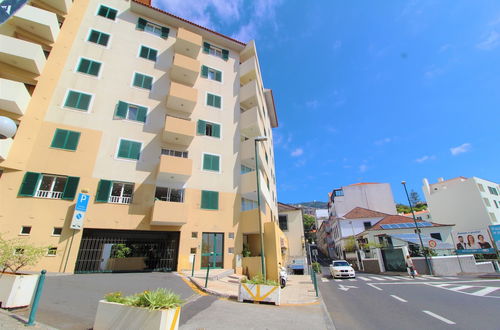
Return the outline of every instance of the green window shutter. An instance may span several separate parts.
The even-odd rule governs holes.
[[[219,196],[218,192],[212,191],[207,191],[203,190],[202,192],[201,201],[201,208],[206,209],[217,210],[218,208],[218,202]]]
[[[206,78],[208,78],[208,67],[204,65],[202,65],[201,72],[201,77]]]
[[[99,9],[98,14],[100,16],[107,17],[108,10],[109,8],[105,6],[101,5]]]
[[[104,46],[107,46],[110,36],[110,35],[102,33],[100,33],[98,42],[97,43]]]
[[[79,109],[84,110],[88,110],[90,104],[91,96],[87,94],[80,93],[79,101],[77,107]]]
[[[68,135],[66,141],[65,149],[71,150],[75,151],[77,148],[79,140],[81,133],[79,132],[72,131],[68,131]]]
[[[222,51],[222,57],[224,60],[228,60],[229,56],[229,51],[224,49]]]
[[[152,81],[153,81],[152,77],[144,76],[143,88],[150,90],[152,89]]]
[[[62,199],[69,200],[74,200],[77,190],[80,178],[78,177],[68,177],[65,186],[62,196]]]
[[[220,157],[218,156],[212,156],[212,169],[215,171],[220,171]]]
[[[206,42],[204,42],[203,45],[203,52],[208,54],[210,49],[210,44]]]
[[[212,124],[213,128],[212,133],[214,134],[211,136],[215,137],[220,138],[220,125],[218,124]]]
[[[34,196],[41,174],[40,173],[30,172],[26,172],[23,179],[20,189],[18,193],[18,196]]]
[[[222,72],[218,71],[216,71],[215,76],[215,80],[219,82],[223,81],[222,80]]]
[[[137,26],[136,26],[138,30],[144,31],[145,27],[147,23],[147,21],[146,20],[142,18],[138,18]]]
[[[221,108],[221,97],[219,96],[215,96],[214,94],[214,107],[219,108]]]
[[[129,153],[131,142],[132,141],[124,140],[120,140],[120,143],[118,153],[118,157],[123,158],[129,158]]]
[[[149,49],[149,54],[148,59],[153,60],[151,61],[156,61],[157,57],[157,50],[151,49]]]
[[[219,200],[219,193],[217,192],[212,192],[212,205],[214,210],[218,210]]]
[[[108,201],[112,186],[112,181],[104,180],[100,180],[99,182],[97,191],[95,199],[96,202],[108,202]]]
[[[205,209],[209,209],[210,203],[210,192],[208,191],[204,191],[203,189],[201,197],[201,208]]]
[[[203,169],[206,170],[212,170],[212,156],[207,154],[204,154],[203,161]]]
[[[131,142],[130,146],[129,157],[130,159],[134,159],[139,160],[140,156],[141,146],[143,144],[136,142]]]
[[[70,131],[60,129],[56,129],[53,138],[51,145],[52,148],[64,148],[66,139],[67,137],[67,133]]]
[[[115,112],[115,117],[122,118],[122,119],[127,117],[126,116],[128,108],[128,103],[121,101],[119,101]]]
[[[65,102],[65,106],[68,107],[76,108],[78,103],[79,97],[79,93],[72,91],[71,90],[68,94],[68,95]]]
[[[144,58],[148,58],[149,52],[149,48],[144,46],[141,46],[140,53],[140,57]]]
[[[94,30],[92,30],[89,36],[88,41],[95,43],[98,43],[99,37],[99,32],[98,32]]]
[[[138,107],[137,117],[137,121],[143,122],[144,123],[146,122],[147,112],[147,108],[145,107]]]
[[[87,73],[88,73],[91,62],[92,61],[90,61],[86,59],[81,59],[77,70],[78,72]]]
[[[161,37],[163,38],[167,38],[169,33],[169,28],[165,27],[161,27]]]
[[[112,20],[115,20],[117,14],[117,10],[111,9],[109,9],[108,14],[108,16],[107,17]]]
[[[206,122],[202,120],[198,120],[197,127],[197,133],[201,135],[205,135],[206,129]]]
[[[207,105],[212,106],[216,106],[214,105],[215,103],[215,95],[208,93],[207,94]]]
[[[144,76],[140,74],[136,73],[135,72],[134,78],[133,85],[138,87],[142,87],[143,83],[143,78]]]

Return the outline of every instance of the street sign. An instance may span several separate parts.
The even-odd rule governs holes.
[[[88,206],[88,203],[90,199],[90,195],[89,194],[79,193],[75,207],[75,209],[70,227],[72,229],[79,230],[83,229],[84,220],[86,211]]]
[[[431,248],[435,248],[437,246],[437,242],[433,240],[429,240],[428,243],[429,247]]]
[[[0,0],[0,25],[4,22],[23,6],[25,5],[28,0]]]

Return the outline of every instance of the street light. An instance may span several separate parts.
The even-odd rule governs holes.
[[[262,227],[261,211],[260,192],[259,168],[258,159],[258,154],[257,143],[260,142],[267,141],[267,137],[263,136],[259,136],[254,139],[255,155],[256,172],[257,192],[257,202],[258,210],[259,230],[260,239],[261,259],[261,263],[263,278],[267,280],[265,263],[264,248],[264,241]]]
[[[426,251],[424,247],[422,239],[420,234],[420,230],[417,223],[413,207],[409,197],[408,192],[406,187],[406,183],[407,182],[403,181],[401,182],[404,187],[404,188],[409,204],[412,214],[417,233],[420,241],[421,246],[427,266],[429,270],[430,275],[433,275],[433,273],[431,265],[429,260],[428,259]]]

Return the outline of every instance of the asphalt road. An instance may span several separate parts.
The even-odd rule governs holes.
[[[337,330],[352,329],[366,330],[373,329],[478,329],[500,329],[500,279],[487,280],[469,277],[419,277],[415,279],[401,276],[384,276],[359,273],[355,279],[333,279],[326,274],[318,281],[321,293],[334,324]],[[326,267],[323,273],[328,273]]]

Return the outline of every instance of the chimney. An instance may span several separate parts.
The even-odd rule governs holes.
[[[438,182],[443,182],[444,180],[443,176],[442,178],[441,176],[439,179],[438,177]]]

